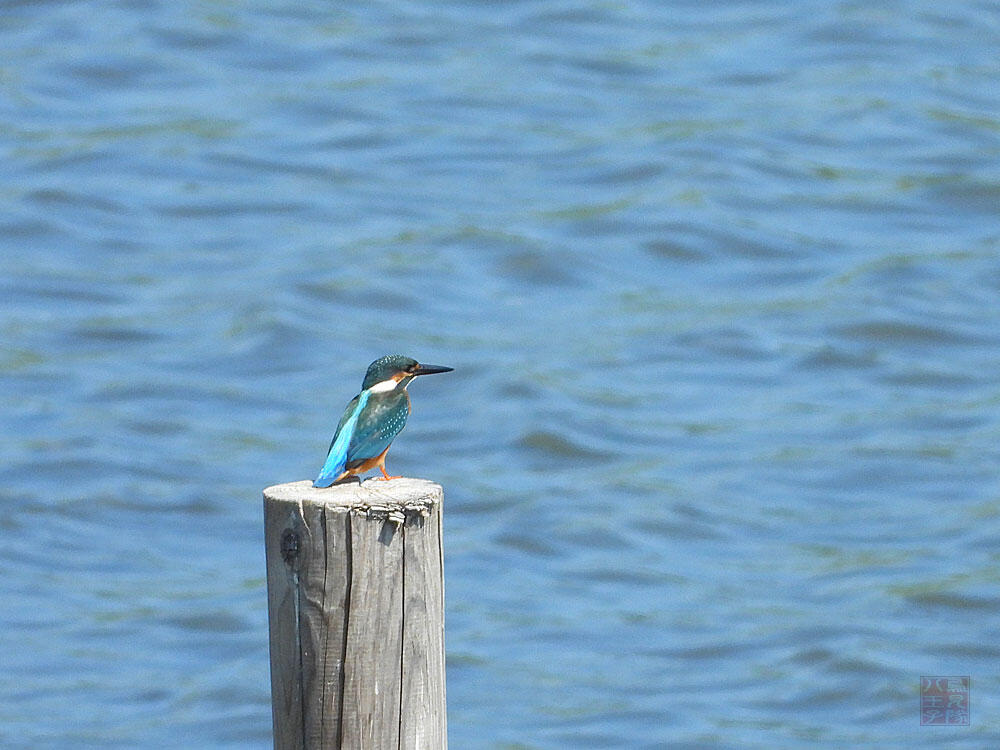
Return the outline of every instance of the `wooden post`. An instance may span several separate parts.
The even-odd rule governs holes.
[[[371,480],[316,490],[307,480],[265,488],[264,502],[274,750],[436,750],[446,749],[442,528],[443,488],[429,481],[405,478],[386,481]]]

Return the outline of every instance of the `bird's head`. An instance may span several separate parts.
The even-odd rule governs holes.
[[[421,364],[411,358],[399,354],[385,356],[371,363],[367,371],[361,389],[390,390],[397,387],[405,387],[415,377],[421,375],[440,373],[452,371],[451,367]]]

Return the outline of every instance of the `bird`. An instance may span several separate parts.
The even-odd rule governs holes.
[[[381,357],[370,364],[363,381],[361,392],[348,404],[338,425],[322,468],[312,487],[326,488],[347,477],[361,474],[377,467],[385,480],[400,478],[388,475],[385,468],[386,453],[394,438],[404,427],[411,408],[407,387],[416,376],[454,371],[451,367],[422,364],[406,356],[395,354]]]

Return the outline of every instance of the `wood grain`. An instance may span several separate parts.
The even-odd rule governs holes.
[[[275,750],[397,750],[441,750],[446,747],[443,617],[442,488],[425,480],[399,479],[388,482],[371,480],[316,490],[308,481],[279,485],[264,490],[265,534],[271,652],[272,708]]]

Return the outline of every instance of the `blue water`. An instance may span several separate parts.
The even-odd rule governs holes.
[[[0,745],[5,748],[269,748],[270,710],[260,489],[316,475],[338,418],[372,358],[395,351],[457,370],[413,385],[414,413],[389,455],[388,468],[445,486],[449,736],[455,750],[572,750],[587,748],[997,747],[1000,743],[1000,114],[1000,10],[994,2],[760,0],[728,2],[388,2],[346,7],[323,2],[102,2],[6,2],[0,16],[0,420]],[[919,676],[971,675],[971,727],[919,727]]]

